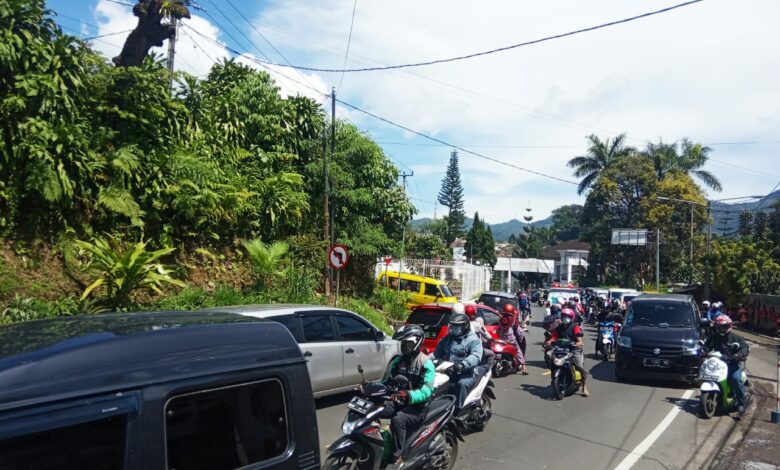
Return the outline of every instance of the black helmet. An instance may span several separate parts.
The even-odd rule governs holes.
[[[413,357],[420,353],[424,338],[424,330],[418,325],[413,324],[409,325],[406,325],[400,329],[393,335],[393,339],[401,342],[400,348],[402,355],[409,357]]]
[[[470,321],[467,315],[463,313],[459,313],[452,315],[449,325],[449,334],[457,337],[464,336],[470,331]]]
[[[577,304],[575,301],[571,300],[567,303],[567,307],[573,310],[576,310],[577,306]]]

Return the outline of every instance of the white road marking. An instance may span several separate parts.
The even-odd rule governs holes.
[[[676,416],[682,409],[680,405],[675,405],[674,407],[650,434],[633,449],[614,470],[629,470],[635,463],[641,459],[654,443],[672,423]],[[687,390],[679,400],[688,400],[693,394],[695,390]]]

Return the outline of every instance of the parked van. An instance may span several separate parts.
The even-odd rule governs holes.
[[[454,303],[458,301],[446,283],[446,282],[435,279],[408,273],[400,273],[393,271],[383,271],[377,278],[377,284],[398,290],[400,282],[400,290],[406,291],[411,293],[411,301],[406,307],[410,309],[416,306],[431,303]]]
[[[161,312],[110,314],[19,323],[0,328],[0,469],[183,469],[194,470],[243,468],[284,469],[319,469],[320,463],[316,415],[306,363],[294,338],[282,324],[252,317],[221,313]]]

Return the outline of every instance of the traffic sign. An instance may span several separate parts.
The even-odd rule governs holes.
[[[349,260],[349,253],[348,249],[344,246],[340,244],[335,244],[330,248],[328,257],[331,267],[336,270],[342,270],[347,264]]]
[[[385,257],[384,261],[387,267],[388,266],[392,263],[392,257],[388,256],[386,257]]]

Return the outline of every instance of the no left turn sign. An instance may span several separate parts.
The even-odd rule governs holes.
[[[349,258],[349,253],[348,249],[344,246],[339,244],[335,244],[330,248],[328,257],[331,267],[336,270],[341,270],[345,267],[348,262]]]

